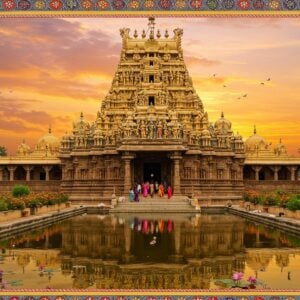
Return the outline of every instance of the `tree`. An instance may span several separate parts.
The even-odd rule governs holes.
[[[7,150],[4,146],[0,146],[0,156],[7,156]]]

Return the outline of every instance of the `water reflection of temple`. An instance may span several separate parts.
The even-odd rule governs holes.
[[[98,288],[189,288],[209,288],[211,279],[231,277],[233,271],[243,270],[245,262],[244,235],[244,220],[237,217],[224,215],[201,215],[192,217],[184,221],[173,219],[171,230],[167,225],[171,223],[169,218],[162,219],[144,218],[137,220],[120,219],[110,216],[103,219],[97,216],[79,217],[72,220],[64,227],[62,235],[62,271],[66,274],[72,274],[74,278],[74,287],[85,288],[94,284]],[[165,224],[163,231],[159,230],[151,232],[151,223],[159,224],[162,220]],[[151,247],[149,242],[153,239],[153,235],[157,237],[157,243]],[[146,220],[150,227],[149,231],[142,230]],[[138,222],[142,223],[139,231],[137,226]]]
[[[230,279],[234,271],[246,272],[263,280],[269,272],[273,274],[277,269],[281,276],[281,280],[288,280],[286,273],[300,263],[300,249],[296,247],[300,244],[300,240],[295,237],[279,231],[269,230],[266,226],[253,223],[235,216],[225,215],[167,216],[156,218],[152,215],[136,218],[88,215],[71,219],[63,223],[29,234],[25,234],[3,243],[9,245],[13,242],[15,246],[8,246],[4,263],[16,262],[21,268],[21,273],[33,274],[33,279],[39,277],[38,268],[42,264],[47,269],[54,269],[51,280],[45,282],[54,287],[94,288],[177,289],[185,288],[194,289],[219,288],[214,283],[218,279]],[[150,246],[154,234],[157,238],[157,244]],[[34,280],[29,280],[30,287],[36,288]],[[294,279],[297,274],[293,271]]]

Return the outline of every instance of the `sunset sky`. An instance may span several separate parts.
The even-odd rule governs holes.
[[[72,122],[78,119],[82,110],[87,120],[94,121],[102,100],[108,91],[119,60],[121,45],[119,29],[125,27],[131,28],[131,35],[136,28],[140,34],[143,29],[147,29],[147,18],[85,18],[51,19],[1,18],[0,26],[0,144],[7,147],[9,154],[15,154],[17,146],[23,139],[32,147],[51,125],[53,134],[59,137],[72,130]],[[290,154],[297,154],[300,142],[300,18],[294,18],[167,18],[156,18],[156,27],[163,31],[167,28],[171,35],[174,28],[183,28],[184,32],[182,45],[185,61],[197,92],[201,99],[208,114],[210,122],[216,122],[223,110],[226,118],[232,122],[234,133],[238,131],[245,139],[253,134],[253,125],[256,124],[258,134],[264,137],[275,146],[281,137]]]

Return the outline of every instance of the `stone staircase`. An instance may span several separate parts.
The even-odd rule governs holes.
[[[158,212],[160,213],[165,212],[188,213],[195,212],[195,208],[192,206],[190,204],[187,197],[182,195],[180,196],[172,196],[170,200],[166,196],[162,198],[156,195],[152,199],[149,195],[146,199],[141,194],[140,196],[139,202],[129,202],[128,197],[125,197],[125,200],[121,202],[118,202],[116,206],[110,210],[113,213],[120,213],[149,212],[153,213]]]

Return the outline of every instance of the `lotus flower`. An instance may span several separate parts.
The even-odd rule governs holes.
[[[255,277],[251,276],[250,276],[247,281],[251,284],[253,284],[253,285],[257,283],[257,279]]]
[[[234,281],[238,281],[242,280],[244,274],[241,272],[235,272],[232,277],[233,282]]]

